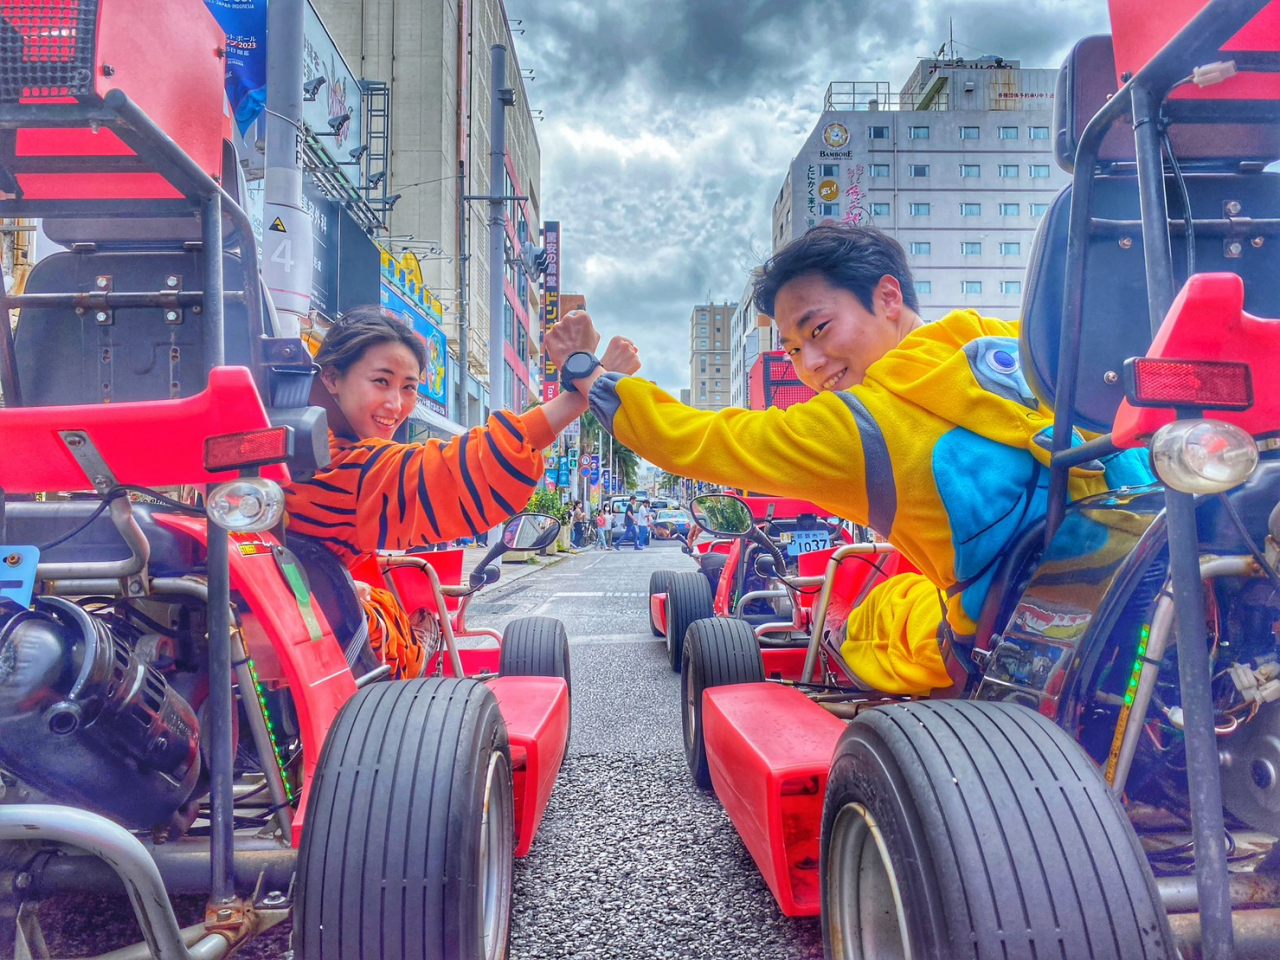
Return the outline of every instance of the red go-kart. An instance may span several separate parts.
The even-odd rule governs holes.
[[[376,557],[373,575],[397,590],[423,637],[440,637],[428,678],[390,682],[368,646],[367,624],[348,571],[322,547],[283,533],[281,484],[328,462],[325,413],[307,405],[314,365],[302,341],[279,335],[259,282],[253,230],[241,207],[223,94],[225,39],[201,0],[117,0],[98,4],[0,0],[5,39],[0,45],[0,216],[42,218],[44,232],[67,249],[35,264],[20,295],[0,294],[0,438],[0,892],[17,914],[15,928],[0,931],[0,955],[44,956],[37,904],[58,894],[128,893],[145,941],[127,955],[215,959],[291,915],[297,958],[500,958],[507,953],[514,854],[528,851],[565,751],[570,721],[564,631],[527,623],[489,651],[458,652],[462,594],[480,584],[441,583],[428,558]],[[536,548],[557,534],[553,519],[522,515],[507,525],[501,547]],[[205,922],[180,930],[170,896],[207,895]]]

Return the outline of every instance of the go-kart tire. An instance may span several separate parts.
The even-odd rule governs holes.
[[[652,599],[655,594],[667,593],[669,589],[669,579],[673,575],[672,571],[660,570],[651,573],[649,588],[650,606],[649,620],[652,634],[656,637],[665,636],[652,615]]]
[[[473,679],[433,678],[381,683],[360,690],[343,706],[329,732],[319,760],[299,855],[293,943],[297,960],[494,960],[506,956],[509,936],[514,855],[514,806],[508,736],[496,699],[488,688]]]
[[[765,681],[761,648],[751,626],[743,620],[724,618],[696,620],[689,628],[684,642],[681,675],[682,725],[685,759],[697,785],[706,791],[712,788],[704,742],[702,721],[703,691],[711,687]]]
[[[698,572],[672,572],[668,581],[667,622],[666,638],[669,663],[673,671],[680,672],[683,646],[686,632],[691,624],[697,620],[712,617],[714,613],[714,598],[706,579]]]
[[[1065,732],[1034,711],[1014,704],[971,701],[920,701],[862,712],[841,736],[831,763],[822,816],[820,874],[824,946],[827,959],[912,957],[921,960],[945,960],[962,955],[975,958],[1050,957],[1133,960],[1176,956],[1170,928],[1147,860],[1126,815],[1089,757]]]
[[[566,629],[562,621],[551,617],[531,616],[512,620],[504,629],[499,662],[499,674],[507,676],[534,676],[557,677],[564,679],[571,695],[570,654]]]

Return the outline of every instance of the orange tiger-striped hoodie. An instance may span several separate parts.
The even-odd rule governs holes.
[[[377,438],[356,441],[330,433],[331,465],[309,480],[292,483],[285,491],[289,530],[324,541],[345,563],[379,550],[401,550],[463,537],[474,537],[520,511],[527,503],[544,471],[541,450],[556,440],[543,411],[535,408],[522,415],[496,411],[485,425],[448,441],[403,444]]]

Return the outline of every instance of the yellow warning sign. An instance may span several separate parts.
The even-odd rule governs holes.
[[[271,224],[268,229],[272,231],[284,233],[287,232],[281,218],[277,217]]]

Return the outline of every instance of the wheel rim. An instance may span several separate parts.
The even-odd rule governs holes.
[[[497,749],[491,755],[486,778],[484,804],[479,847],[479,878],[480,918],[484,957],[488,960],[498,960],[506,955],[507,933],[510,921],[510,893],[513,876],[514,834],[511,780],[506,757]]]
[[[901,892],[879,826],[865,807],[858,803],[848,803],[839,810],[832,825],[827,869],[826,920],[833,956],[842,960],[874,960],[878,958],[911,959]]]
[[[697,740],[695,700],[695,685],[692,681],[692,672],[691,665],[686,662],[685,667],[681,674],[681,682],[684,718],[683,726],[686,751],[686,756],[693,756]]]

